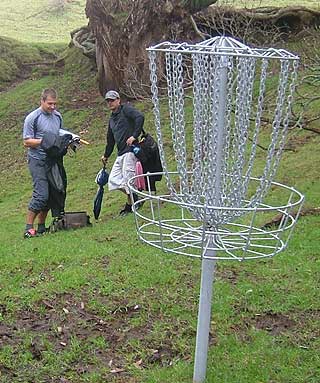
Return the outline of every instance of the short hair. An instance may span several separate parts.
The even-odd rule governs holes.
[[[41,93],[41,100],[45,102],[48,97],[49,96],[54,99],[57,99],[58,95],[56,90],[52,88],[45,88],[47,89],[43,89]]]

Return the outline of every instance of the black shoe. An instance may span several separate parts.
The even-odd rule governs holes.
[[[132,205],[131,205],[127,203],[126,203],[125,207],[120,211],[119,215],[121,216],[125,216],[130,213],[132,213]]]
[[[132,197],[134,202],[137,202],[138,200],[139,199],[137,194],[136,193],[132,193]]]
[[[145,201],[139,201],[138,195],[135,193],[132,194],[135,205],[135,209],[138,210],[143,206],[144,202]]]
[[[139,210],[143,205],[145,201],[139,200],[140,201],[136,203],[135,208],[137,210]]]
[[[38,235],[42,235],[48,233],[49,232],[49,228],[43,228],[45,229],[41,229],[39,230],[38,228],[37,233]]]

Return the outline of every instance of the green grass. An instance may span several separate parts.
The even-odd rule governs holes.
[[[0,27],[0,36],[13,38],[22,41],[31,43],[35,42],[42,43],[66,43],[70,41],[70,33],[71,31],[88,23],[85,14],[85,8],[86,0],[76,0],[70,1],[62,11],[57,11],[57,7],[53,6],[55,0],[45,0],[29,1],[26,7],[25,1],[15,0],[2,0],[0,3],[0,18],[2,21]],[[319,0],[283,0],[277,1],[271,0],[267,1],[255,0],[250,1],[236,0],[222,0],[219,4],[235,5],[239,7],[254,7],[275,6],[279,7],[286,6],[304,6],[318,9],[320,5]]]
[[[124,200],[122,195],[106,191],[101,216],[91,227],[72,231],[65,231],[29,240],[22,239],[26,211],[31,192],[31,181],[26,162],[26,153],[22,146],[21,130],[25,114],[38,106],[40,92],[45,87],[55,87],[59,92],[59,109],[63,115],[66,127],[75,132],[87,131],[83,137],[91,143],[72,156],[66,156],[65,162],[69,183],[66,210],[85,210],[92,216],[92,206],[97,187],[93,179],[101,166],[99,159],[104,149],[108,111],[97,90],[96,77],[89,61],[74,48],[65,52],[65,66],[63,71],[54,69],[45,74],[38,72],[0,93],[0,128],[3,144],[2,149],[0,199],[0,383],[32,382],[105,383],[188,383],[192,381],[200,276],[200,261],[163,252],[138,242],[133,217],[119,218],[118,212]],[[301,216],[287,250],[273,259],[243,263],[218,262],[214,288],[210,345],[208,359],[207,383],[316,383],[320,382],[319,301],[319,215]],[[290,132],[289,143],[294,150],[285,151],[276,180],[295,187],[306,195],[306,208],[318,207],[319,201],[319,136],[302,130]],[[136,104],[145,113],[148,130],[153,130],[151,103]],[[25,45],[18,45],[9,53],[16,61],[26,60]],[[34,60],[44,47],[34,50]],[[170,145],[169,129],[164,140]],[[46,45],[49,52],[56,52]]]
[[[320,2],[317,0],[280,0],[278,1],[272,0],[223,0],[218,2],[220,4],[224,4],[244,8],[272,7],[301,6],[310,8],[314,8],[316,9],[320,7]]]
[[[85,137],[91,144],[72,157],[67,157],[65,163],[69,179],[67,210],[87,210],[91,215],[92,203],[96,190],[94,178],[100,167],[99,159],[104,147],[106,122],[104,104],[96,93],[94,72],[89,76],[87,59],[82,59],[76,72],[68,63],[64,73],[55,74],[33,81],[26,81],[0,95],[1,130],[6,143],[4,161],[1,168],[0,212],[2,219],[0,223],[1,240],[0,257],[0,326],[10,337],[1,339],[0,364],[1,368],[0,383],[37,381],[42,382],[63,377],[70,382],[101,382],[186,383],[192,380],[200,274],[200,261],[162,253],[137,241],[133,217],[118,218],[117,213],[123,201],[121,194],[106,192],[101,217],[91,228],[54,234],[28,241],[22,239],[24,216],[31,188],[20,136],[25,111],[37,104],[40,91],[45,86],[55,86],[60,92],[60,107],[68,127],[78,133],[85,126],[89,130]],[[315,383],[319,382],[319,339],[317,335],[319,322],[318,289],[319,272],[318,249],[319,218],[315,216],[301,218],[287,251],[272,260],[240,264],[218,263],[214,294],[211,332],[213,336],[208,357],[207,382],[240,382]],[[318,177],[319,160],[317,155],[318,137],[314,136],[296,151],[285,154],[276,180],[293,185],[306,194],[308,206],[316,206],[319,200]],[[139,109],[144,109],[150,126],[151,105],[138,104]],[[81,107],[80,100],[90,98],[90,103]],[[302,139],[306,133],[299,132]]]
[[[42,43],[68,43],[70,40],[70,31],[87,24],[87,20],[85,14],[85,8],[86,0],[75,0],[68,2],[66,6],[62,11],[58,11],[57,7],[53,6],[55,0],[44,0],[30,1],[26,2],[18,0],[2,0],[0,3],[0,19],[2,20],[0,28],[0,36],[13,38],[17,40],[31,43],[35,42]]]

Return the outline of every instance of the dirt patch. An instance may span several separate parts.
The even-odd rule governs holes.
[[[251,328],[254,328],[258,330],[263,330],[267,332],[272,336],[279,336],[283,334],[289,334],[292,341],[302,348],[307,348],[312,345],[313,341],[319,338],[320,334],[320,330],[316,324],[319,323],[320,317],[320,311],[316,310],[309,310],[305,312],[291,313],[286,314],[269,312],[258,314],[243,319],[241,324],[234,325],[230,328],[232,332],[235,332],[238,338],[245,342],[250,342],[251,338],[247,331]],[[307,333],[303,330],[308,328]]]
[[[269,221],[264,224],[261,228],[264,229],[266,229],[279,226],[283,219],[283,214],[279,214],[273,218]],[[316,216],[320,215],[320,208],[318,207],[313,207],[315,208],[302,209],[300,212],[300,217],[307,216]],[[297,213],[298,212],[293,212],[291,213],[293,217],[296,217]]]
[[[129,371],[134,367],[140,369],[156,364],[163,366],[171,365],[173,360],[189,358],[190,354],[180,353],[174,348],[173,344],[181,329],[177,326],[172,325],[176,330],[172,336],[168,336],[165,342],[155,339],[152,333],[157,317],[149,312],[144,321],[142,315],[146,308],[138,304],[129,304],[125,301],[112,301],[112,307],[105,297],[95,297],[95,302],[100,301],[99,309],[102,310],[105,301],[106,313],[100,313],[92,307],[92,303],[86,295],[77,298],[71,294],[61,294],[52,299],[39,301],[32,310],[17,312],[12,322],[3,320],[0,324],[0,348],[6,345],[12,347],[16,353],[23,352],[21,345],[26,343],[26,336],[31,340],[28,344],[28,350],[31,354],[33,360],[41,364],[50,343],[50,352],[58,353],[71,349],[75,338],[82,347],[86,347],[88,357],[86,361],[82,360],[81,355],[67,368],[74,373],[79,375],[96,371],[103,366],[109,370],[105,377],[106,381],[127,382],[136,382]],[[6,365],[0,363],[0,372],[7,377],[19,376],[24,372],[19,370],[19,365],[14,371]],[[5,320],[6,310],[5,306],[1,304],[1,311]],[[49,378],[42,382],[53,382]],[[137,349],[132,345],[141,344]],[[68,382],[68,380],[61,380],[58,382]]]
[[[56,65],[56,60],[57,58],[54,53],[50,54],[41,52],[41,61],[36,62],[24,63],[19,62],[19,60],[15,63],[18,68],[16,72],[8,82],[0,84],[0,92],[6,92],[14,88],[21,83],[27,79],[32,79],[34,80],[53,73],[54,69],[57,73],[62,71],[63,68]]]
[[[293,151],[297,151],[303,146],[309,143],[311,139],[312,139],[316,136],[313,134],[307,134],[303,136],[296,136],[289,138],[285,146],[285,150]]]
[[[286,315],[279,313],[268,312],[263,314],[256,314],[254,318],[249,318],[248,322],[249,326],[255,327],[257,329],[268,331],[271,335],[275,336],[294,328],[296,325],[295,321],[291,319]]]
[[[249,334],[249,330],[253,328],[266,331],[273,336],[277,336],[296,327],[296,322],[286,315],[279,313],[266,312],[268,313],[257,314],[254,316],[243,319],[241,324],[232,325],[230,330],[235,333],[239,340],[243,342],[248,343],[252,340]]]
[[[228,282],[232,285],[236,285],[238,281],[239,275],[239,271],[231,268],[227,269],[228,268],[222,269],[217,268],[217,277],[223,279],[223,280]]]
[[[76,110],[86,108],[97,108],[97,105],[101,105],[103,102],[100,94],[97,89],[91,89],[87,91],[82,91],[81,93],[77,94],[70,100],[69,100],[65,102],[64,107],[68,110]]]

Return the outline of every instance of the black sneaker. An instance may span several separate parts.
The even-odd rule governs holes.
[[[140,201],[137,194],[135,193],[132,194],[135,205],[135,209],[138,210],[143,206],[144,202],[145,201]]]
[[[42,235],[48,233],[49,232],[49,228],[46,228],[42,229],[38,229],[37,232],[38,235]]]
[[[137,202],[139,198],[137,194],[136,193],[132,193],[133,201],[136,202]]]
[[[126,203],[124,208],[120,211],[119,215],[121,216],[125,216],[130,213],[132,213],[132,205],[131,205],[127,203]]]

